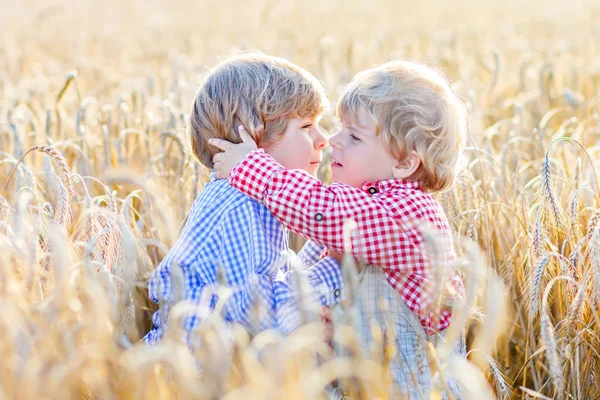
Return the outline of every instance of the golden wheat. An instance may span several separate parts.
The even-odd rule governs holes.
[[[197,330],[191,351],[174,328],[158,347],[150,349],[140,343],[156,307],[148,298],[147,286],[150,275],[176,239],[180,225],[209,175],[192,157],[185,136],[185,121],[199,74],[235,49],[258,48],[290,59],[315,73],[324,82],[333,104],[354,72],[396,58],[414,58],[439,68],[454,82],[471,114],[466,166],[453,190],[439,196],[454,229],[459,258],[453,267],[463,273],[466,299],[454,305],[454,321],[447,334],[450,340],[467,331],[468,361],[451,357],[447,347],[421,343],[436,375],[452,377],[468,387],[464,398],[596,398],[600,393],[600,320],[597,310],[600,286],[600,189],[596,172],[600,155],[600,60],[597,56],[600,12],[593,1],[565,2],[558,1],[448,2],[424,0],[420,7],[390,0],[275,2],[271,0],[169,3],[132,1],[79,2],[26,0],[13,5],[1,4],[0,99],[0,296],[3,306],[0,318],[0,398],[193,398],[204,399],[325,398],[333,383],[343,386],[352,398],[387,398],[390,380],[387,362],[396,355],[389,327],[372,326],[374,346],[365,349],[354,330],[353,300],[358,279],[352,257],[345,257],[344,277],[347,287],[344,324],[335,327],[333,342],[347,350],[346,357],[334,356],[318,323],[309,323],[286,339],[267,331],[253,337],[238,326],[229,331],[217,316]],[[181,301],[185,283],[175,267],[169,324],[174,327],[195,306]],[[326,132],[335,132],[335,118],[328,114],[320,123]],[[433,389],[434,397],[446,391],[442,379]],[[326,181],[330,173],[324,166],[319,172]],[[349,239],[353,227],[349,224],[343,234]],[[220,294],[227,296],[231,289],[220,287]]]

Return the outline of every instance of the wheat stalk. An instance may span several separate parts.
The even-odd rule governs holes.
[[[586,274],[581,283],[577,291],[570,310],[567,317],[567,323],[570,329],[574,329],[578,321],[586,295],[587,284],[588,274]]]
[[[561,399],[565,388],[564,378],[562,372],[562,358],[559,352],[555,337],[554,327],[550,319],[550,314],[548,310],[547,299],[554,284],[560,279],[571,280],[571,278],[562,276],[559,276],[554,278],[547,284],[543,294],[541,319],[540,322],[540,335],[546,353],[546,357],[549,365],[550,373],[555,390],[556,398]]]
[[[539,259],[534,266],[530,280],[530,299],[529,314],[532,320],[537,317],[539,311],[540,293],[540,289],[542,285],[542,281],[545,271],[546,267],[548,264],[552,255],[551,253],[547,253]]]
[[[554,191],[551,179],[551,172],[549,163],[548,152],[542,164],[542,192],[545,198],[549,203],[559,231],[563,225],[561,212]]]

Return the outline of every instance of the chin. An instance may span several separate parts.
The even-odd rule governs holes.
[[[356,187],[356,185],[344,179],[343,175],[341,176],[340,176],[336,174],[332,174],[332,182],[348,185],[354,187]]]
[[[340,178],[339,174],[336,174],[335,171],[333,171],[331,177],[332,177],[332,181],[340,183],[342,183],[343,179],[340,179]]]

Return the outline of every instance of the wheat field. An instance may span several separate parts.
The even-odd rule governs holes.
[[[126,1],[80,2],[23,0],[18,4],[0,0],[0,353],[0,399],[140,398],[147,399],[307,399],[326,398],[324,387],[334,379],[347,384],[352,399],[386,398],[387,366],[359,344],[351,325],[337,326],[335,339],[351,349],[350,357],[334,357],[316,324],[310,324],[284,339],[268,331],[253,338],[235,329],[233,344],[223,340],[218,319],[198,332],[206,346],[193,355],[174,333],[152,350],[140,343],[155,309],[147,294],[148,278],[178,236],[180,225],[209,175],[191,156],[186,134],[185,119],[201,74],[236,49],[257,49],[292,60],[321,78],[333,104],[355,72],[393,59],[410,58],[436,66],[450,78],[463,97],[471,115],[467,167],[452,190],[438,196],[455,230],[467,295],[457,307],[450,334],[467,331],[469,362],[448,358],[445,349],[431,345],[427,352],[437,374],[449,374],[470,387],[464,398],[524,398],[591,399],[600,397],[600,321],[597,309],[600,293],[600,188],[597,173],[600,131],[600,7],[592,1],[507,1],[499,3],[386,0],[344,2],[340,0],[268,1]],[[335,133],[335,119],[331,113],[322,120],[323,131]],[[171,312],[171,323],[185,314],[185,303]],[[328,180],[328,166],[323,164],[319,175]],[[205,366],[199,376],[197,359]]]

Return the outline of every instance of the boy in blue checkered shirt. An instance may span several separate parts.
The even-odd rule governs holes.
[[[211,179],[193,205],[179,238],[151,277],[149,287],[150,298],[161,305],[153,317],[153,328],[143,340],[147,343],[154,343],[164,335],[169,308],[177,301],[172,277],[183,276],[183,299],[193,302],[195,311],[183,321],[188,343],[194,329],[213,312],[219,300],[217,291],[221,280],[233,290],[220,313],[225,321],[242,325],[255,334],[257,330],[275,329],[286,335],[301,324],[301,314],[293,277],[297,274],[289,268],[293,259],[301,264],[311,294],[309,298],[315,299],[323,306],[330,306],[341,299],[342,276],[339,263],[331,257],[320,257],[325,249],[311,242],[307,243],[297,257],[289,250],[288,233],[265,206],[231,187],[226,180]],[[321,152],[328,142],[316,124],[328,105],[323,87],[311,74],[286,60],[257,53],[242,53],[219,64],[208,74],[197,92],[190,116],[190,133],[193,152],[199,161],[208,168],[214,168],[212,158],[221,149],[208,145],[208,139],[217,137],[233,142],[240,142],[238,127],[243,124],[249,132],[258,132],[254,140],[281,164],[290,169],[300,169],[315,175],[321,159]]]

